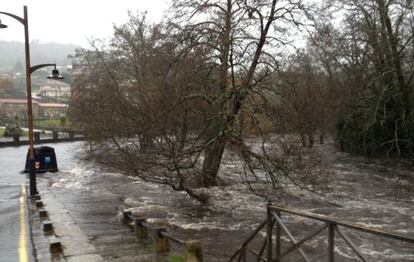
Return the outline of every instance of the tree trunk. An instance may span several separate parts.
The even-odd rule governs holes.
[[[213,143],[206,148],[205,153],[205,158],[203,164],[201,179],[201,185],[204,187],[217,186],[217,176],[221,162],[227,139],[223,134],[223,131],[227,128],[224,126],[225,119],[219,117],[212,126],[212,132],[213,136],[210,136],[209,139],[214,139]],[[220,69],[220,75],[219,92],[222,93],[228,89],[228,83],[229,75],[228,69],[230,49],[231,45],[230,41],[232,12],[232,0],[227,0],[226,14],[224,22],[224,30],[221,41],[222,43],[220,58],[221,62]],[[225,107],[227,101],[223,101],[223,103],[218,103],[218,114],[222,113]]]
[[[222,136],[218,136],[211,146],[206,150],[205,154],[205,158],[203,164],[202,175],[202,179],[201,183],[205,187],[217,186],[217,175],[221,164],[222,158],[226,144],[226,137]]]
[[[208,187],[217,185],[217,175],[221,164],[222,158],[228,137],[225,133],[230,131],[233,132],[234,124],[235,120],[248,93],[248,91],[251,87],[251,83],[262,53],[262,49],[265,44],[270,27],[274,20],[275,9],[277,0],[272,1],[270,16],[261,32],[254,55],[246,76],[235,97],[234,93],[221,104],[219,114],[224,113],[224,118],[219,117],[213,125],[218,127],[213,130],[213,135],[214,142],[206,149],[202,172],[202,185]],[[227,0],[227,4],[221,52],[220,58],[221,62],[220,71],[220,91],[224,92],[228,89],[229,77],[228,67],[231,44],[232,18],[232,0]]]

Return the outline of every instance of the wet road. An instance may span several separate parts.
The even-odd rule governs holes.
[[[19,251],[21,227],[20,220],[21,213],[20,206],[20,197],[22,189],[22,185],[26,183],[26,177],[19,172],[24,168],[25,154],[27,151],[27,147],[9,148],[0,149],[0,232],[0,261],[4,262],[25,261],[23,257],[19,258]],[[33,261],[30,240],[28,236],[26,236],[26,246],[28,261]],[[26,216],[23,217],[26,224],[26,233],[28,233],[29,229]]]
[[[21,205],[20,200],[22,185],[28,181],[27,175],[19,173],[24,169],[25,158],[28,148],[26,145],[19,147],[14,147],[0,148],[0,239],[0,262],[30,261],[34,261],[32,246],[29,235],[30,231],[30,227],[27,223],[27,212],[25,205]],[[59,167],[64,169],[71,165],[74,155],[72,154],[74,145],[73,143],[50,144],[56,149]],[[21,240],[22,228],[25,228],[27,235],[23,235]],[[20,258],[19,255],[19,246],[20,248]]]

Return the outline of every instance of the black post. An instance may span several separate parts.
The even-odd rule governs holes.
[[[40,143],[40,133],[41,132],[37,131],[35,132],[34,133],[34,137],[35,143]]]
[[[17,145],[19,145],[20,141],[20,135],[16,133],[17,134],[13,134],[13,142]]]
[[[53,140],[57,142],[59,138],[58,133],[58,131],[54,131],[52,132]]]
[[[29,180],[30,192],[30,196],[33,197],[37,194],[36,179],[35,161],[35,159],[31,158],[29,158]]]

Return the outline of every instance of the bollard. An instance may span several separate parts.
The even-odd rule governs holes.
[[[34,133],[34,139],[35,143],[40,143],[40,133],[41,132],[37,131],[35,132]]]
[[[48,212],[44,209],[40,209],[39,212],[39,217],[42,218],[47,218],[48,216]]]
[[[132,213],[130,212],[132,211],[123,211],[122,222],[124,225],[128,225],[131,222],[130,217]]]
[[[46,232],[52,232],[53,230],[53,225],[51,221],[44,221],[43,224],[43,231]]]
[[[185,262],[201,262],[203,261],[202,250],[201,242],[197,240],[191,240],[185,242]]]
[[[20,135],[18,134],[14,134],[13,137],[13,142],[17,144],[21,143],[20,142]]]
[[[43,206],[43,202],[40,200],[36,200],[35,204],[36,202],[36,205],[37,208],[42,208]]]
[[[51,238],[49,241],[49,249],[51,253],[58,253],[62,252],[62,246],[60,240],[56,238]]]
[[[163,235],[162,233],[167,231],[166,230],[165,228],[155,228],[154,231],[154,244],[156,253],[161,253],[170,251],[169,250],[169,242],[168,238]]]
[[[59,138],[58,131],[53,131],[52,133],[53,139],[54,141],[58,141]]]
[[[135,234],[138,239],[147,239],[148,237],[148,229],[142,224],[146,222],[146,219],[144,218],[137,218],[135,219],[134,220],[134,228]]]

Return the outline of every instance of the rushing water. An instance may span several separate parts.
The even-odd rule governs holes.
[[[145,183],[135,178],[130,178],[117,173],[107,172],[92,164],[78,159],[82,152],[82,142],[55,146],[61,171],[56,175],[47,175],[53,182],[51,188],[57,192],[69,194],[81,192],[93,198],[103,194],[106,201],[112,201],[120,210],[128,208],[135,213],[154,220],[165,219],[176,235],[184,239],[199,239],[203,241],[203,251],[207,261],[226,261],[248,235],[265,217],[266,203],[264,199],[250,192],[246,186],[240,184],[212,188],[207,191],[211,198],[208,204],[201,204],[190,198],[184,193],[171,190],[169,186]],[[407,168],[396,166],[389,166],[385,162],[361,157],[357,157],[336,151],[332,145],[317,145],[315,150],[331,175],[330,193],[323,197],[291,188],[282,195],[276,195],[274,204],[305,210],[334,217],[362,225],[394,232],[414,237],[414,192],[408,179],[414,176],[413,172]],[[396,242],[353,232],[348,232],[362,253],[374,261],[414,261],[414,247]],[[298,238],[314,227],[309,220],[290,217],[285,217],[286,224]],[[326,260],[322,256],[326,254],[326,237],[318,237],[303,246],[318,261]],[[338,261],[356,261],[350,249],[345,247],[339,242],[339,247],[335,249]],[[237,167],[237,163],[227,161],[225,173]],[[292,255],[290,261],[296,261],[297,257]]]

